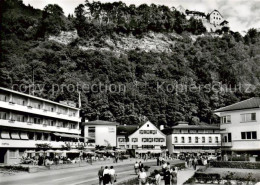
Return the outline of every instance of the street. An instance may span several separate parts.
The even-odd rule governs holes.
[[[36,185],[34,184],[41,185],[84,185],[82,184],[90,185],[97,185],[98,183],[97,173],[101,165],[96,165],[94,166],[82,167],[78,168],[74,168],[58,170],[51,170],[42,172],[25,174],[21,175],[17,175],[4,177],[0,179],[0,185]],[[115,169],[118,176],[118,180],[123,178],[132,176],[136,176],[133,169],[134,162],[133,160],[133,164],[125,163],[126,162],[116,164],[112,163],[107,165],[109,166],[114,165],[114,169]],[[157,163],[149,161],[144,163],[146,165],[153,166]]]

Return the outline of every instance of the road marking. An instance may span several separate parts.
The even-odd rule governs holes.
[[[69,185],[77,185],[88,182],[95,180],[98,180],[97,176],[96,178],[94,178],[86,180],[79,182],[71,184]],[[126,171],[118,173],[116,174],[122,174],[134,171],[132,170],[128,170],[130,171]]]

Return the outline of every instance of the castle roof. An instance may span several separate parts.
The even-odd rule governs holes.
[[[212,11],[209,15],[210,15],[214,12],[218,12],[222,18],[223,18],[222,14],[217,10],[216,9]]]

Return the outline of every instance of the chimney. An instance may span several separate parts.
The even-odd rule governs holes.
[[[164,129],[164,125],[160,125],[160,130],[163,130]]]

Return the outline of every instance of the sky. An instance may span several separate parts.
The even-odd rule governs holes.
[[[232,31],[238,31],[243,34],[243,32],[251,28],[260,28],[260,0],[120,0],[128,5],[132,4],[139,5],[145,3],[149,5],[152,3],[156,4],[165,5],[170,7],[174,7],[183,6],[185,9],[201,11],[209,14],[212,10],[217,9],[229,23]],[[86,0],[23,0],[24,4],[27,5],[29,4],[35,8],[43,9],[47,4],[57,4],[62,7],[65,14],[66,15],[73,13],[75,8],[80,4],[84,4]],[[114,2],[117,0],[100,0],[100,2]],[[90,2],[93,0],[89,0]]]

